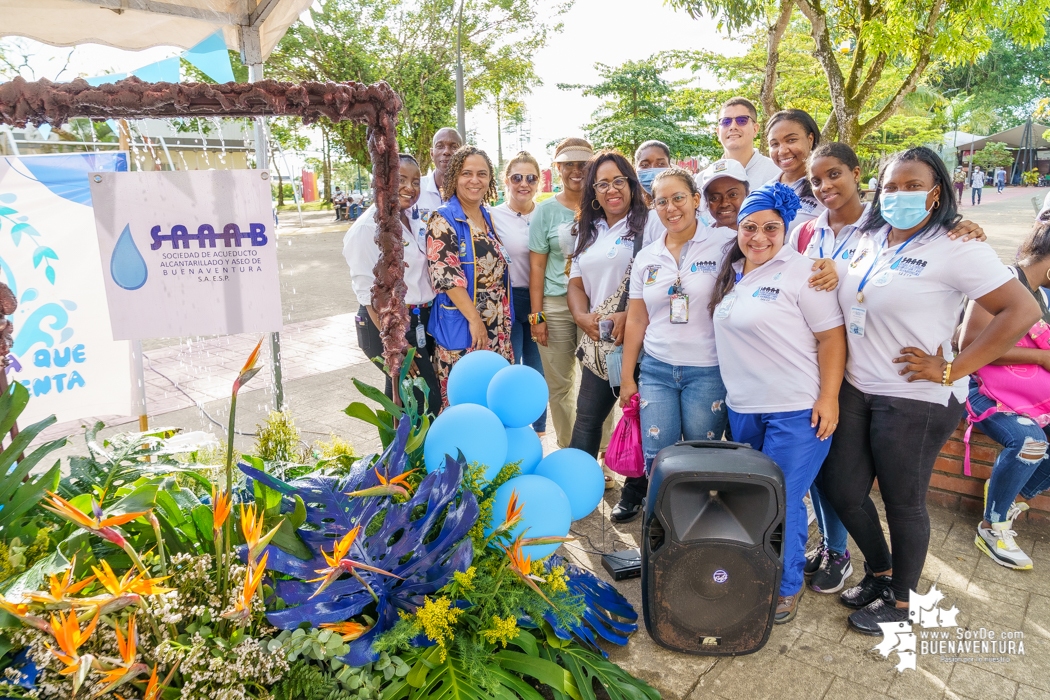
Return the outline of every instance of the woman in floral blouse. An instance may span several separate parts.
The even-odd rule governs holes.
[[[429,220],[427,254],[430,277],[438,294],[428,328],[436,341],[435,367],[441,386],[443,404],[447,405],[447,379],[454,364],[468,351],[484,348],[499,353],[514,362],[511,341],[512,309],[509,278],[510,260],[484,204],[497,196],[492,163],[484,152],[472,146],[463,146],[454,155],[445,173],[441,194],[447,201]]]

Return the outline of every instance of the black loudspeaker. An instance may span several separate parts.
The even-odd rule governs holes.
[[[655,642],[674,651],[706,655],[735,655],[755,652],[767,642],[773,622],[782,570],[782,552],[785,503],[783,472],[765,455],[740,443],[717,441],[681,442],[660,452],[653,462],[643,524],[642,569],[643,614],[647,631]]]

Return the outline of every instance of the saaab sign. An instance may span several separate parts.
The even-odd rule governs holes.
[[[127,168],[127,153],[98,153],[0,157],[0,280],[12,290],[19,304],[12,318],[14,331],[7,372],[8,380],[24,383],[32,397],[20,420],[26,425],[54,413],[60,422],[95,416],[128,415],[131,387],[128,343],[114,341],[110,333],[102,270],[98,261],[87,173],[104,170],[107,177]]]
[[[277,331],[281,330],[281,309],[274,226],[268,171],[255,170],[95,173],[89,178],[114,339],[138,339]]]

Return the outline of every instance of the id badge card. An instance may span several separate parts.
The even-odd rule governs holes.
[[[858,306],[852,306],[850,310],[847,329],[849,334],[858,337],[864,337],[865,333],[866,314],[867,312],[865,308]]]
[[[723,319],[728,318],[736,300],[736,295],[734,291],[725,296],[715,309],[714,316],[719,319]]]
[[[419,349],[425,347],[426,343],[426,338],[424,325],[421,320],[417,324],[415,333],[416,337],[416,345]]]
[[[670,296],[670,322],[673,324],[684,324],[688,322],[688,294],[676,293]]]

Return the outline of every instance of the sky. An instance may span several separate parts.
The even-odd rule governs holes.
[[[557,83],[592,84],[599,79],[594,63],[616,65],[628,60],[642,59],[662,50],[705,48],[731,54],[741,53],[743,49],[719,35],[712,20],[693,20],[685,13],[669,9],[659,0],[576,0],[572,9],[562,17],[564,31],[551,36],[547,46],[535,55],[536,71],[543,83],[527,99],[531,141],[521,145],[535,154],[544,165],[549,162],[548,142],[564,136],[583,135],[582,128],[599,104],[599,99],[583,97],[579,91],[565,91],[557,88]],[[80,45],[74,49],[53,47],[28,40],[18,39],[31,55],[29,63],[34,72],[22,71],[27,80],[42,78],[68,80],[78,76],[93,76],[116,71],[123,72],[180,53],[180,48],[160,47],[134,52],[93,44]],[[496,160],[497,134],[494,114],[482,106],[467,113],[467,127],[479,145]],[[504,157],[519,150],[519,142],[504,135]],[[73,51],[65,72],[61,73]]]

